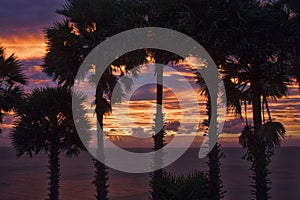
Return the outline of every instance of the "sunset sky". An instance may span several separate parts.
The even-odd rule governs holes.
[[[62,0],[51,0],[42,1],[38,0],[24,1],[20,1],[2,0],[0,10],[0,45],[6,49],[7,56],[14,52],[21,61],[25,72],[30,83],[24,88],[28,91],[37,87],[53,86],[55,85],[50,78],[43,74],[41,69],[42,59],[45,54],[45,48],[44,29],[51,26],[56,21],[63,18],[54,12],[58,8],[66,1]],[[128,136],[131,135],[144,138],[139,140],[139,145],[143,146],[147,144],[151,145],[151,137],[152,117],[155,111],[155,85],[148,84],[133,90],[133,94],[127,104],[132,121],[131,125],[117,124],[111,115],[105,118],[105,129],[113,140],[121,141],[126,141],[135,147],[135,140]],[[291,86],[287,97],[270,103],[270,107],[273,120],[283,123],[287,131],[287,137],[283,144],[291,146],[300,145],[300,91],[297,86]],[[182,116],[180,115],[186,110],[181,110],[179,102],[179,96],[189,96],[191,91],[183,90],[175,93],[172,88],[164,88],[164,111],[166,114],[166,122],[170,124],[167,127],[169,135],[175,134]],[[244,121],[229,114],[226,119],[226,121],[221,138],[221,143],[225,146],[239,146],[237,139],[244,125]],[[193,71],[189,70],[187,66],[182,66],[173,68],[181,72],[176,73],[166,70],[165,73],[165,80],[176,80],[181,81],[192,80]],[[1,127],[4,131],[0,137],[0,146],[9,146],[9,130],[12,126],[12,118],[6,117]],[[201,123],[205,118],[205,102],[203,98],[199,97],[199,108],[201,116],[199,119],[200,124],[197,130],[199,135],[203,135],[204,128]],[[152,69],[143,68],[141,71],[154,77]],[[119,110],[119,116],[123,115],[122,111],[126,111],[125,107]],[[93,117],[93,113],[90,111],[90,116]],[[188,79],[182,79],[183,76]],[[200,137],[196,140],[202,140]],[[196,87],[193,88],[197,91]],[[249,113],[251,108],[249,107]]]

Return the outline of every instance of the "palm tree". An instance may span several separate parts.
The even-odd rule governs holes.
[[[218,66],[222,64],[221,62],[226,54],[225,41],[222,40],[222,35],[219,33],[214,33],[214,26],[219,19],[221,14],[223,13],[226,2],[224,1],[213,0],[207,1],[182,1],[183,6],[180,6],[185,9],[181,10],[181,21],[184,21],[184,24],[180,30],[194,39],[205,48]],[[211,150],[208,155],[208,176],[210,195],[210,199],[217,200],[224,198],[226,192],[222,184],[221,167],[220,159],[225,156],[221,150],[221,144],[218,142],[215,144],[208,143]],[[196,80],[200,90],[200,94],[205,96],[207,100],[206,105],[206,111],[208,119],[203,121],[203,125],[207,127],[206,132],[208,132],[209,125],[216,125],[217,121],[211,119],[212,112],[211,109],[211,99],[210,95],[216,95],[209,93],[207,86],[203,78],[199,72],[196,72]],[[209,141],[218,141],[218,137],[220,133],[218,132],[208,134]],[[219,47],[221,43],[223,46]]]
[[[207,163],[209,168],[208,175],[208,180],[210,192],[210,199],[217,200],[224,198],[226,191],[223,189],[221,172],[220,168],[221,166],[220,159],[225,156],[221,151],[221,144],[218,142],[215,144],[208,143],[211,147],[211,150],[208,155],[208,161]],[[208,119],[204,120],[203,125],[207,127],[206,130],[206,134],[208,131],[209,125],[214,123],[217,124],[216,120],[212,121],[211,114],[212,116],[211,103],[211,98],[206,84],[202,76],[197,71],[196,76],[197,84],[199,85],[200,89],[200,94],[205,96],[207,100],[206,105],[206,109],[207,109],[206,113],[208,117]],[[218,141],[219,132],[215,133],[211,133],[208,135],[209,139],[209,141]]]
[[[164,173],[162,180],[162,195],[160,199],[163,200],[170,200],[168,199],[177,200],[207,200],[211,199],[208,178],[204,172],[200,171],[196,171],[186,175],[175,175],[171,173]]]
[[[140,1],[97,1],[93,0],[89,1],[76,0],[74,1],[69,1],[57,12],[67,18],[64,21],[55,23],[53,27],[46,30],[48,42],[48,50],[43,68],[45,72],[60,84],[66,87],[72,87],[74,83],[74,79],[80,65],[89,52],[96,46],[107,38],[119,32],[133,28],[147,26],[162,26],[157,24],[160,20],[156,20],[161,13],[153,9],[148,10],[146,5],[152,5],[151,1],[141,3]],[[96,106],[96,114],[99,122],[98,133],[98,156],[103,157],[102,141],[103,115],[110,111],[111,102],[109,100],[118,79],[113,73],[112,68],[107,68],[99,83],[94,83],[97,85],[95,102]],[[154,55],[156,61],[165,64],[169,62],[174,55],[167,52],[151,49],[143,49],[128,53],[115,60],[112,64],[116,66],[126,65],[125,72],[121,73],[125,76],[127,71],[139,65],[147,62],[146,57],[150,54]],[[95,181],[97,193],[97,199],[107,199],[107,173],[105,169],[105,165],[94,159],[96,172]],[[155,149],[161,148],[163,144],[163,133],[161,132],[154,137],[156,142]],[[148,15],[150,20],[144,18]],[[136,71],[133,76],[137,75]],[[166,15],[163,15],[166,20]]]
[[[291,83],[290,79],[291,75],[291,65],[287,62],[290,55],[285,49],[288,41],[285,37],[288,18],[286,14],[270,4],[262,5],[258,2],[249,0],[241,2],[233,1],[225,2],[223,11],[215,11],[222,14],[220,20],[216,20],[214,26],[207,31],[219,39],[212,42],[216,47],[223,48],[226,52],[219,66],[224,79],[226,90],[232,93],[227,93],[229,105],[228,103],[229,108],[233,108],[235,112],[240,114],[242,105],[245,101],[252,104],[253,122],[253,127],[248,125],[244,128],[241,138],[248,138],[244,136],[250,136],[247,140],[251,141],[250,137],[259,138],[263,138],[263,142],[254,141],[258,146],[244,145],[248,150],[247,158],[252,162],[253,178],[253,185],[254,189],[253,194],[255,199],[269,199],[268,174],[267,166],[270,161],[274,146],[279,144],[285,132],[282,125],[271,121],[263,124],[262,113],[262,104],[267,104],[267,98],[279,98],[286,94],[287,90],[287,85]],[[221,37],[225,42],[218,43]]]
[[[192,1],[143,1],[144,5],[148,5],[148,9],[146,12],[142,9],[138,9],[139,3],[135,4],[137,5],[134,10],[138,12],[143,12],[138,16],[147,16],[147,21],[145,26],[149,26],[169,28],[179,31],[191,36],[192,38],[199,39],[199,30],[205,30],[200,24],[201,20],[207,20],[208,18],[206,14],[209,7],[206,1]],[[219,158],[223,156],[220,152],[220,146],[219,144],[214,147],[210,157],[212,162],[208,165],[210,166],[211,190],[215,197],[214,199],[218,199],[222,198],[224,193],[222,189],[220,173],[220,167]],[[164,52],[160,50],[148,49],[148,50],[154,58],[157,63],[167,64],[170,62],[177,62],[182,58],[169,52]],[[150,185],[152,190],[151,193],[152,199],[160,199],[161,182],[162,176],[165,172],[162,170],[156,170],[151,176],[151,181]],[[154,150],[156,150],[163,147],[164,143],[164,132],[162,131],[154,136]],[[157,105],[162,104],[162,93],[159,85],[157,88]],[[163,119],[160,115],[161,110],[157,109],[156,123],[162,123]],[[163,75],[161,71],[157,71],[157,78],[162,80]],[[159,158],[159,162],[163,162],[163,158]],[[132,19],[127,21],[133,21]],[[201,37],[201,43],[203,40]]]
[[[9,112],[15,109],[21,99],[23,93],[22,88],[21,86],[26,84],[26,78],[21,69],[21,64],[20,62],[14,54],[11,55],[7,58],[5,58],[5,49],[2,47],[0,47],[0,124],[2,124],[4,115],[5,115]],[[1,134],[1,130],[0,128],[0,132]]]
[[[253,163],[252,169],[254,172],[253,179],[254,197],[258,199],[269,199],[268,195],[267,164],[269,163],[274,147],[279,144],[285,133],[284,129],[282,125],[272,121],[270,116],[268,123],[263,123],[262,111],[261,107],[265,104],[270,114],[267,104],[267,99],[274,98],[279,98],[286,94],[288,86],[291,82],[293,67],[290,62],[291,54],[289,41],[296,41],[289,38],[290,32],[290,28],[289,17],[287,13],[272,4],[262,4],[257,1],[237,1],[233,0],[229,1],[220,1],[216,0],[208,3],[207,11],[202,12],[203,18],[199,17],[199,23],[194,30],[206,30],[195,34],[199,42],[204,45],[220,68],[227,93],[227,104],[229,111],[233,111],[237,115],[241,116],[243,104],[247,102],[252,104],[253,118],[254,127],[250,126],[246,118],[246,126],[241,137],[250,136],[247,140],[252,141],[252,137],[264,138],[264,142],[259,144],[259,148],[249,148],[252,146],[247,144],[248,152],[252,150],[252,157],[247,153],[248,157]]]
[[[26,96],[17,110],[17,120],[10,136],[12,144],[17,153],[17,157],[27,154],[31,157],[45,151],[48,155],[48,160],[49,188],[48,199],[53,200],[59,200],[60,164],[60,158],[61,152],[66,151],[66,156],[70,157],[74,155],[77,156],[81,150],[86,150],[84,145],[87,145],[89,138],[89,125],[84,115],[85,112],[82,106],[78,111],[82,114],[79,118],[74,119],[72,113],[72,94],[71,90],[59,87],[55,88],[48,88],[34,89],[31,93],[26,95]],[[82,102],[84,97],[74,93],[74,95],[78,102]],[[81,129],[77,130],[75,127],[74,121],[80,125]],[[81,141],[77,133],[78,130],[85,140]]]
[[[55,23],[53,27],[46,30],[48,49],[43,68],[43,71],[50,76],[61,85],[65,87],[73,87],[75,77],[81,64],[91,50],[108,37],[112,36],[120,32],[131,28],[130,25],[123,25],[126,21],[123,19],[122,12],[116,7],[123,2],[106,0],[101,1],[93,0],[88,1],[82,0],[70,0],[60,9],[56,11],[65,17],[64,21]],[[99,158],[104,158],[103,145],[103,116],[111,111],[111,103],[116,103],[110,101],[111,96],[115,86],[118,81],[119,77],[114,74],[114,70],[109,66],[99,66],[95,68],[102,67],[106,69],[98,84],[92,80],[96,84],[95,109],[98,122],[97,126],[97,137],[98,146],[97,153]],[[121,71],[121,76],[126,76],[129,69],[132,69],[140,64],[146,62],[146,54],[144,50],[136,50],[138,51],[128,53],[115,60],[112,64]],[[94,182],[97,194],[95,198],[103,200],[108,199],[107,170],[104,164],[94,159],[95,173],[95,177]],[[131,75],[137,76],[137,71],[131,70]],[[128,81],[125,88],[130,90],[130,81]],[[120,101],[123,94],[122,88],[119,88],[120,94]],[[121,66],[126,66],[124,72]]]

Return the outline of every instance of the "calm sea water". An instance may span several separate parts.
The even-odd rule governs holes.
[[[47,159],[45,155],[40,155],[31,159],[25,156],[19,159],[15,159],[15,152],[9,148],[0,148],[0,200],[23,200],[32,199],[36,200],[45,199],[47,192],[47,167]],[[277,200],[300,200],[300,147],[282,147],[276,151],[271,167],[272,173],[270,177],[272,179],[271,190],[272,199]],[[83,153],[77,158],[68,159],[64,157],[62,160],[61,173],[61,200],[93,200],[95,194],[93,185],[91,185],[94,170],[91,160],[92,157],[87,153]],[[251,199],[250,192],[250,179],[248,178],[250,174],[250,163],[241,159],[244,151],[239,148],[224,148],[223,151],[226,155],[222,160],[222,165],[221,169],[223,178],[223,184],[226,190],[226,200],[230,200]],[[147,200],[149,180],[148,174],[133,174],[125,173],[113,170],[109,170],[109,196],[111,200]],[[176,173],[187,173],[197,169],[207,170],[206,160],[201,160],[197,158],[198,149],[190,149],[177,161],[166,169]]]

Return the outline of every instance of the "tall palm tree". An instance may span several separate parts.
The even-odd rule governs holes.
[[[288,41],[285,37],[288,23],[288,16],[283,12],[269,4],[263,5],[258,2],[249,0],[241,2],[232,0],[223,4],[224,9],[215,11],[221,15],[220,19],[215,21],[215,24],[209,29],[208,33],[213,35],[213,37],[208,36],[216,47],[223,48],[226,52],[219,66],[224,79],[226,90],[230,90],[233,93],[227,93],[229,100],[228,108],[233,108],[237,113],[241,113],[242,102],[246,101],[252,104],[253,122],[253,126],[247,126],[243,132],[248,131],[248,137],[254,135],[259,138],[264,138],[264,142],[253,148],[248,147],[252,157],[248,154],[248,159],[252,161],[254,196],[257,199],[269,199],[268,175],[267,164],[270,160],[270,155],[275,144],[279,144],[278,140],[282,138],[285,132],[282,125],[271,121],[267,123],[263,124],[262,115],[262,97],[266,101],[267,98],[279,98],[286,94],[287,90],[287,85],[291,83],[290,79],[291,75],[291,65],[287,62],[290,55],[286,50]],[[219,38],[213,41],[214,37]],[[223,44],[220,39],[223,39]]]
[[[208,180],[210,192],[210,199],[217,200],[224,198],[226,191],[223,189],[221,171],[220,169],[221,165],[220,159],[225,156],[224,155],[221,150],[221,145],[218,141],[219,134],[220,134],[218,129],[216,133],[211,133],[208,135],[209,141],[217,141],[216,145],[213,143],[209,143],[211,150],[208,155],[208,161],[207,163],[209,168],[208,175]],[[202,76],[197,71],[196,76],[197,84],[199,85],[200,89],[200,94],[205,96],[207,100],[206,105],[206,113],[208,117],[208,119],[204,120],[203,125],[207,127],[206,130],[206,134],[208,131],[209,125],[215,123],[215,124],[219,123],[215,120],[213,122],[211,117],[212,113],[211,106],[211,98],[206,84]]]
[[[253,175],[254,197],[258,199],[269,199],[267,183],[267,164],[270,160],[272,153],[272,148],[275,144],[279,144],[285,132],[282,126],[275,122],[270,121],[263,124],[261,104],[267,104],[267,98],[279,98],[286,94],[287,88],[291,81],[293,67],[290,62],[291,54],[288,35],[290,35],[290,31],[289,18],[287,14],[272,4],[262,4],[258,1],[237,1],[235,0],[225,1],[214,0],[207,3],[206,11],[202,12],[203,18],[199,17],[199,24],[193,30],[201,30],[196,34],[196,40],[200,42],[206,48],[220,68],[227,93],[227,103],[228,109],[238,115],[242,115],[242,107],[244,102],[252,103],[253,119],[254,127],[250,126],[246,126],[244,131],[250,129],[253,134],[244,134],[243,139],[245,135],[260,135],[259,137],[269,141],[260,146],[259,150],[251,149],[254,156],[250,159],[253,163],[254,177]],[[265,126],[270,127],[274,128],[265,128]],[[264,137],[261,135],[269,135]],[[267,143],[273,145],[268,146]]]
[[[48,195],[48,199],[53,200],[59,200],[60,165],[60,156],[63,151],[66,152],[66,156],[70,157],[74,155],[77,156],[81,150],[86,150],[84,145],[87,145],[89,138],[89,125],[84,115],[85,112],[82,106],[78,111],[82,114],[79,118],[74,119],[72,113],[72,94],[71,90],[59,87],[55,88],[48,88],[34,89],[29,95],[28,93],[17,110],[17,121],[16,121],[10,137],[12,145],[17,153],[17,157],[27,154],[31,157],[42,152],[47,152],[48,156],[49,191]],[[78,102],[82,102],[84,97],[74,93],[75,96]],[[75,121],[81,126],[80,130],[77,130],[74,123]],[[77,132],[79,131],[82,136],[85,140],[81,141]]]
[[[0,124],[2,124],[4,115],[5,115],[9,112],[15,109],[16,105],[18,105],[21,99],[23,91],[21,86],[26,84],[26,78],[22,71],[20,62],[14,54],[13,54],[6,58],[5,55],[5,49],[2,47],[0,47]],[[1,130],[0,128],[0,132],[1,134]]]
[[[44,71],[55,80],[66,87],[72,87],[77,72],[80,65],[89,52],[96,46],[107,38],[119,32],[138,27],[149,26],[163,26],[156,24],[165,20],[157,20],[162,12],[160,8],[160,13],[153,9],[148,10],[147,5],[152,5],[151,1],[141,3],[140,1],[106,1],[108,0],[98,1],[92,0],[87,2],[82,0],[75,0],[73,1],[68,1],[58,13],[66,17],[66,21],[55,23],[54,26],[46,31],[48,42],[48,52],[45,59]],[[96,112],[99,123],[98,131],[98,138],[99,156],[103,158],[102,140],[101,131],[103,127],[103,115],[110,111],[110,107],[112,102],[108,101],[115,86],[118,79],[113,73],[112,69],[108,67],[98,84],[97,82],[96,97]],[[158,50],[143,49],[128,53],[115,60],[112,64],[116,66],[126,65],[125,72],[121,74],[126,76],[126,71],[147,62],[146,58],[150,51],[159,63],[167,64],[174,55],[167,52],[162,53]],[[107,199],[107,173],[105,169],[105,165],[94,159],[96,171],[95,181],[97,193],[97,199]],[[158,138],[154,148],[158,149],[162,147],[164,134],[161,132],[153,138]],[[133,76],[137,76],[137,72],[134,72]],[[145,20],[148,15],[150,20]],[[164,19],[168,19],[164,13]]]
[[[124,23],[122,12],[118,9],[117,4],[123,3],[118,1],[104,0],[100,1],[94,0],[87,1],[83,0],[69,0],[62,8],[56,11],[65,17],[64,21],[55,23],[54,26],[46,30],[48,49],[43,68],[44,72],[50,76],[60,84],[66,87],[72,87],[74,83],[74,79],[81,64],[91,50],[107,38],[125,30],[132,28]],[[99,158],[103,158],[104,154],[103,150],[103,116],[111,110],[111,96],[119,77],[114,74],[114,70],[109,66],[97,66],[96,69],[105,68],[105,72],[98,83],[92,80],[96,86],[95,103],[96,107],[95,109],[98,122],[97,126],[97,137],[98,146],[97,153]],[[129,69],[132,69],[130,74],[137,77],[137,71],[133,69],[140,64],[146,62],[146,53],[142,49],[137,51],[128,53],[115,60],[112,65],[118,67],[121,72],[121,76],[126,76]],[[94,159],[95,175],[94,183],[96,187],[96,199],[107,200],[108,187],[107,182],[108,179],[106,166],[102,163]],[[130,89],[131,81],[127,81],[126,89]],[[120,95],[119,101],[123,94],[122,89],[119,87]],[[121,66],[126,66],[124,71]]]
[[[184,23],[180,30],[182,32],[188,35],[194,39],[206,49],[215,62],[217,66],[221,65],[222,60],[226,54],[225,41],[222,40],[222,36],[218,33],[214,33],[214,27],[224,9],[225,1],[211,0],[205,1],[189,0],[185,1],[181,1],[182,7],[180,14],[181,14],[181,19]],[[211,194],[210,199],[217,200],[224,198],[226,192],[222,184],[221,168],[221,164],[220,160],[224,155],[221,150],[221,144],[218,142],[215,144],[209,143],[211,150],[208,155],[208,171],[209,189]],[[200,73],[196,72],[196,79],[197,83],[200,88],[200,94],[206,97],[207,100],[206,105],[206,111],[208,119],[203,121],[203,125],[207,127],[207,133],[209,125],[211,125],[219,123],[211,118],[211,98],[206,84]],[[218,141],[219,134],[219,130],[215,133],[211,133],[208,135],[209,141]],[[220,48],[220,41],[222,41],[223,48]]]

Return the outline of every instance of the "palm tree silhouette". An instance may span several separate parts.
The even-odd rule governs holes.
[[[171,173],[165,173],[163,176],[162,180],[161,180],[163,185],[162,188],[162,195],[160,199],[161,200],[170,200],[168,199],[177,200],[204,200],[213,199],[210,195],[209,183],[208,178],[204,172],[200,171],[195,171],[191,173],[186,175],[175,175]]]
[[[164,141],[165,133],[165,132],[163,128],[164,120],[164,115],[162,110],[163,106],[163,67],[161,66],[157,66],[155,70],[156,76],[157,76],[156,93],[157,91],[156,100],[156,112],[154,122],[155,120],[155,125],[153,129],[155,133],[152,137],[154,141],[154,145],[153,150],[156,151],[163,148],[165,144],[165,139]],[[153,164],[157,170],[150,174],[151,181],[150,182],[150,186],[152,190],[151,193],[151,199],[155,200],[157,199],[161,199],[161,192],[163,173],[164,175],[166,170],[162,169],[163,161],[163,152],[162,154],[155,152],[153,162]]]
[[[274,147],[279,144],[285,133],[283,126],[277,122],[273,122],[271,118],[268,106],[268,100],[274,98],[279,98],[287,94],[287,85],[291,84],[292,71],[296,74],[290,58],[292,57],[290,41],[295,45],[296,39],[289,37],[291,27],[288,15],[283,10],[273,3],[269,4],[262,4],[257,1],[220,1],[216,0],[209,3],[207,8],[201,15],[206,16],[203,21],[199,16],[198,30],[206,30],[199,33],[197,39],[209,52],[220,69],[226,89],[228,109],[241,117],[243,104],[252,103],[253,120],[254,126],[249,125],[246,116],[246,126],[240,138],[243,146],[248,148],[246,156],[253,164],[252,169],[254,174],[252,175],[254,191],[252,191],[254,198],[261,199],[269,199],[269,191],[267,175],[269,174],[267,167],[274,152]],[[266,106],[269,117],[269,121],[265,123],[262,114],[262,106]],[[255,141],[256,144],[251,144]]]
[[[89,125],[84,115],[85,112],[82,106],[78,111],[82,113],[79,118],[74,119],[72,113],[72,94],[71,90],[60,87],[55,88],[48,88],[34,89],[31,93],[26,96],[17,110],[17,120],[13,129],[10,137],[12,145],[16,151],[18,157],[27,154],[31,157],[45,151],[48,155],[49,192],[47,197],[51,200],[59,200],[60,164],[60,157],[62,151],[66,152],[66,156],[70,157],[74,155],[77,156],[81,150],[86,150],[84,145],[87,145],[89,140]],[[73,93],[78,102],[83,102],[83,97],[79,94]],[[74,121],[80,125],[80,131],[75,128]],[[78,130],[84,139],[85,140],[80,140],[77,132]]]
[[[78,68],[88,53],[98,44],[109,37],[124,30],[138,27],[151,26],[166,27],[181,31],[191,36],[201,43],[209,52],[224,75],[225,88],[229,91],[228,108],[235,110],[236,114],[241,114],[242,102],[251,102],[253,106],[254,134],[258,133],[263,126],[262,122],[261,107],[262,103],[261,98],[268,99],[272,97],[278,98],[286,93],[286,85],[290,83],[290,65],[285,62],[288,52],[281,48],[286,44],[284,27],[280,27],[281,32],[277,30],[279,20],[285,24],[288,17],[281,11],[275,10],[268,5],[264,7],[252,0],[242,2],[233,0],[229,1],[168,1],[160,2],[144,1],[100,1],[92,0],[87,2],[82,0],[69,1],[57,12],[66,17],[65,21],[55,23],[53,27],[46,31],[48,40],[48,52],[45,58],[44,71],[60,84],[66,87],[72,87]],[[113,75],[112,71],[108,69],[105,73],[105,77],[97,83],[96,98],[96,113],[99,124],[98,131],[103,129],[103,115],[110,110],[111,102],[108,100],[118,78]],[[145,62],[145,57],[151,52],[156,61],[163,64],[173,60],[178,60],[173,54],[163,53],[158,50],[148,49],[129,53],[117,59],[113,64],[117,66],[126,65],[126,70]],[[107,173],[104,165],[95,160],[96,175],[95,182],[97,186],[97,199],[107,199]],[[212,155],[216,162],[210,166],[216,166],[214,176],[215,188],[219,188],[216,199],[220,198],[221,187],[218,161],[220,153],[217,147]],[[257,188],[259,184],[267,185],[267,181],[256,179],[256,190],[265,190]],[[163,145],[163,137],[157,137],[155,148]],[[102,144],[101,132],[99,132],[98,144]],[[258,191],[256,195],[263,195],[268,192]],[[262,177],[262,173],[257,172],[255,176]],[[277,34],[267,34],[271,31],[276,31]],[[257,22],[264,26],[256,26]],[[276,62],[274,56],[279,58]],[[99,153],[103,154],[101,147]],[[277,131],[272,133],[281,133]],[[256,168],[265,168],[257,166]]]
[[[289,52],[284,50],[288,47],[288,40],[285,36],[286,28],[288,24],[288,17],[284,12],[269,4],[263,5],[255,1],[244,1],[238,3],[234,1],[225,3],[224,20],[220,24],[216,23],[216,28],[213,29],[214,34],[230,43],[224,44],[224,48],[227,52],[220,66],[227,92],[229,109],[233,109],[237,114],[241,114],[241,109],[245,101],[252,104],[253,122],[253,127],[247,124],[240,138],[243,146],[248,148],[246,156],[252,163],[253,176],[252,177],[254,190],[252,192],[255,199],[268,199],[270,198],[268,185],[269,181],[267,177],[269,173],[267,167],[273,153],[275,145],[279,144],[285,133],[283,126],[279,122],[274,122],[270,119],[268,123],[263,123],[262,110],[262,105],[267,105],[267,99],[272,98],[279,98],[286,94],[287,90],[287,85],[291,84],[291,66],[287,60],[289,56]],[[250,145],[245,141],[252,141],[253,137],[256,144]]]
[[[212,199],[216,200],[224,198],[226,191],[224,191],[222,183],[220,165],[221,167],[220,159],[225,156],[224,155],[221,151],[221,145],[218,141],[216,144],[213,144],[209,143],[211,150],[208,155],[208,162],[207,162],[209,169],[208,173],[210,194]],[[217,121],[212,119],[211,117],[212,113],[211,106],[211,100],[209,92],[206,84],[203,78],[200,73],[196,73],[197,84],[199,85],[200,89],[200,94],[205,96],[207,100],[206,105],[206,113],[208,117],[208,119],[204,120],[203,125],[207,127],[206,130],[206,134],[208,131],[208,129],[211,123],[213,123],[217,124]],[[218,140],[219,132],[215,133],[211,133],[208,135],[209,139],[209,141],[213,141]]]
[[[125,30],[130,29],[129,25],[126,25],[117,4],[123,2],[116,2],[108,0],[101,1],[93,0],[89,1],[79,0],[73,1],[69,0],[62,8],[56,11],[65,17],[65,21],[54,23],[53,27],[46,30],[46,34],[48,42],[48,49],[43,68],[43,71],[59,83],[65,87],[72,87],[74,83],[74,79],[81,64],[91,50],[108,37]],[[97,74],[100,67],[106,69],[98,84],[92,77],[91,80],[96,86],[95,103],[96,107],[95,109],[98,123],[97,126],[97,156],[103,159],[104,155],[103,142],[103,116],[111,111],[111,104],[120,101],[124,95],[122,88],[118,88],[119,92],[119,97],[112,102],[111,96],[119,77],[114,74],[114,70],[109,66],[96,66]],[[127,72],[131,69],[130,73],[133,77],[137,76],[139,70],[134,67],[146,62],[146,52],[143,50],[138,50],[133,52],[129,52],[115,60],[112,65],[119,68],[122,76],[128,76]],[[108,173],[105,165],[97,160],[93,159],[95,170],[95,178],[93,182],[96,187],[96,199],[104,200],[108,199],[107,194],[108,193],[107,176]],[[130,77],[128,78],[125,84],[125,90],[129,90],[131,85]]]
[[[2,47],[0,47],[0,124],[2,124],[4,115],[13,110],[15,110],[16,106],[20,103],[21,98],[23,94],[23,91],[21,86],[26,84],[26,78],[22,71],[21,70],[21,64],[17,58],[14,54],[11,55],[7,58],[5,58],[5,49]],[[0,128],[0,132],[1,134],[1,130]]]

